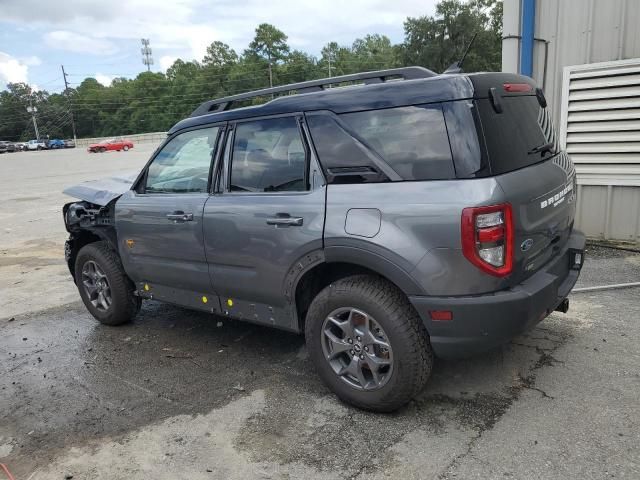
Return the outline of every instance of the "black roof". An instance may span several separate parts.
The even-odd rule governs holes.
[[[324,85],[331,83],[337,83],[335,78],[273,88],[279,92],[302,91],[303,93],[281,96],[261,105],[225,110],[229,103],[255,97],[269,95],[272,89],[268,89],[206,102],[195,110],[193,116],[179,122],[170,129],[169,134],[187,128],[214,123],[254,117],[320,110],[329,110],[337,114],[341,113],[463,99],[473,97],[474,88],[468,76],[459,74],[448,74],[438,75],[428,70],[417,67],[409,67],[414,74],[418,68],[423,71],[423,79],[418,75],[409,76],[410,79],[363,84],[323,89],[306,93],[309,89],[303,86],[314,82]],[[211,109],[219,110],[212,113],[206,113]]]

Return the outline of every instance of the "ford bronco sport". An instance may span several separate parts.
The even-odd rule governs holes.
[[[303,82],[205,102],[190,117],[177,123],[138,175],[82,184],[65,191],[81,201],[65,205],[63,211],[67,231],[66,259],[85,306],[98,321],[111,326],[131,320],[147,298],[305,334],[308,351],[322,380],[342,399],[365,409],[388,412],[406,403],[422,389],[429,376],[434,355],[447,358],[465,356],[500,345],[557,310],[567,311],[569,295],[583,264],[584,235],[574,229],[576,174],[569,156],[560,150],[543,93],[528,77],[502,73],[436,74],[419,66]]]

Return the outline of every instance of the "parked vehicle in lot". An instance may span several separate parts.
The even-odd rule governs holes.
[[[134,146],[132,142],[124,139],[120,137],[117,137],[97,143],[89,145],[88,150],[90,152],[98,152],[102,153],[110,150],[121,151],[127,151]]]
[[[32,139],[27,142],[27,150],[40,150],[47,149],[47,141],[42,139]]]
[[[8,153],[15,152],[20,150],[20,144],[8,141],[0,141],[0,153]]]
[[[75,148],[76,146],[75,141],[72,139],[67,139],[65,140],[64,141],[64,148]]]
[[[47,141],[47,147],[50,149],[54,149],[65,148],[65,144],[63,140],[59,139],[52,139]]]
[[[117,325],[134,318],[144,299],[153,299],[304,334],[309,354],[324,382],[342,399],[367,410],[388,411],[401,407],[423,388],[430,374],[434,355],[446,358],[467,356],[501,344],[534,325],[555,310],[567,311],[569,294],[582,268],[585,237],[574,228],[576,181],[574,165],[564,151],[560,151],[543,93],[528,77],[502,73],[454,74],[438,75],[424,68],[412,67],[316,80],[208,101],[175,126],[141,172],[134,176],[85,183],[64,192],[81,200],[62,208],[67,231],[66,259],[86,307],[102,324]],[[237,104],[278,94],[282,95],[263,105],[234,109]],[[326,88],[346,82],[365,82],[348,88]]]

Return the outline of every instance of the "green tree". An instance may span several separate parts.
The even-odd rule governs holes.
[[[273,86],[273,73],[272,71],[273,65],[285,59],[289,53],[290,49],[286,42],[288,38],[286,34],[270,24],[264,23],[256,27],[254,40],[250,44],[248,49],[256,55],[264,59],[268,62],[269,81],[270,86]]]
[[[468,2],[457,0],[444,0],[437,4],[435,16],[427,16],[416,18],[408,18],[405,22],[405,40],[403,50],[404,63],[424,66],[438,72],[443,71],[454,62],[459,60],[473,36],[477,33],[476,39],[465,60],[464,67],[465,71],[499,71],[501,58],[502,10],[502,2],[495,0],[475,0]]]
[[[204,66],[211,66],[217,68],[221,68],[230,66],[238,62],[238,56],[234,50],[228,45],[219,41],[215,41],[210,45],[208,46],[202,62]]]

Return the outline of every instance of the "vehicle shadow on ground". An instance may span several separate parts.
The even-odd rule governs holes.
[[[426,389],[406,407],[391,415],[371,414],[340,403],[319,380],[307,356],[303,336],[153,302],[146,302],[135,322],[118,327],[99,326],[79,305],[40,313],[2,328],[9,361],[1,382],[0,405],[12,405],[9,411],[0,411],[1,422],[8,422],[8,433],[21,448],[14,450],[18,461],[46,448],[50,456],[67,445],[77,445],[106,436],[115,436],[179,414],[203,414],[257,390],[265,391],[265,408],[244,424],[235,446],[256,461],[276,460],[282,464],[296,461],[322,468],[329,457],[333,466],[348,469],[400,441],[407,432],[420,429],[440,435],[451,425],[478,433],[492,426],[525,388],[535,389],[535,371],[553,363],[553,353],[566,339],[564,332],[541,326],[504,347],[464,361],[435,361],[432,377]],[[355,427],[368,439],[357,451],[347,448],[344,432]]]

